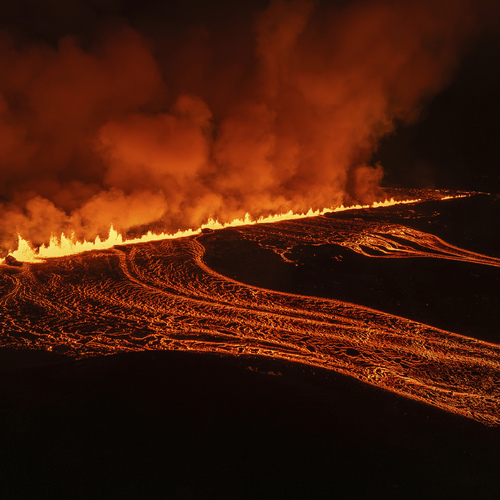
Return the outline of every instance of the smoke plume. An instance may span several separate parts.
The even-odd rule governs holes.
[[[111,223],[122,233],[150,226],[166,231],[200,226],[209,216],[225,221],[248,212],[255,217],[289,210],[304,211],[351,201],[370,202],[381,196],[382,166],[369,163],[380,139],[394,129],[395,121],[410,122],[416,119],[423,104],[447,83],[461,52],[480,24],[478,12],[468,0],[360,1],[325,5],[321,2],[277,0],[241,14],[226,13],[221,5],[208,22],[179,15],[182,20],[148,18],[115,6],[96,22],[94,2],[74,2],[76,15],[41,37],[20,28],[0,32],[0,251],[14,249],[18,233],[37,244],[47,241],[51,233],[72,232],[79,238],[105,234]]]

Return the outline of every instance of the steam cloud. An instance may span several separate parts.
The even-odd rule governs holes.
[[[47,241],[51,233],[74,232],[78,238],[105,234],[111,223],[122,233],[146,226],[169,231],[197,226],[211,216],[225,221],[249,212],[254,216],[327,207],[350,199],[369,203],[379,196],[382,167],[368,164],[380,138],[393,130],[395,120],[410,122],[417,117],[422,104],[446,84],[464,44],[478,28],[481,16],[468,0],[393,1],[389,0],[341,2],[335,7],[318,2],[278,0],[220,30],[188,23],[171,34],[151,21],[134,24],[133,20],[110,16],[91,37],[61,36],[56,45],[4,32],[0,34],[0,251],[13,250],[18,233],[37,244]]]

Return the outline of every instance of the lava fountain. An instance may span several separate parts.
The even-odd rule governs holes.
[[[149,241],[124,242],[116,232],[101,244],[114,247],[81,254],[49,259],[44,263],[4,266],[0,271],[0,295],[2,346],[50,350],[79,358],[130,351],[151,350],[183,350],[235,356],[260,356],[291,361],[336,371],[377,387],[492,425],[500,425],[499,409],[500,349],[498,345],[364,306],[335,299],[280,292],[245,284],[213,270],[205,262],[205,242],[209,238],[226,238],[227,231],[236,231],[249,245],[253,242],[283,258],[286,265],[293,265],[289,249],[320,245],[333,245],[371,260],[378,258],[453,262],[458,272],[462,266],[486,266],[493,270],[500,267],[500,259],[461,249],[431,234],[393,222],[371,221],[362,215],[379,211],[330,211],[321,216],[285,214],[280,221],[235,221],[224,230],[206,233],[201,229],[186,235],[148,235]],[[391,202],[386,210],[399,208],[397,203]],[[41,251],[36,258],[48,257]],[[415,207],[426,204],[413,201]]]
[[[137,243],[182,238],[198,234],[205,229],[214,230],[249,225],[270,223],[311,217],[348,210],[385,207],[401,204],[409,204],[418,202],[418,199],[395,200],[392,198],[381,202],[375,202],[371,205],[355,205],[344,207],[326,208],[322,210],[310,210],[306,213],[298,214],[291,211],[287,213],[267,216],[253,220],[248,213],[243,219],[235,219],[230,222],[223,223],[210,219],[198,229],[180,230],[175,233],[154,233],[150,231],[141,237],[130,239],[125,239],[111,226],[107,238],[103,241],[98,235],[93,242],[83,241],[76,241],[74,237],[67,237],[64,233],[59,237],[52,235],[48,244],[34,249],[31,243],[18,235],[18,248],[8,254],[19,262],[43,262],[43,259],[72,255],[88,251],[108,249],[116,245]],[[4,263],[6,259],[0,259],[0,265]],[[449,196],[441,199],[449,199],[455,196]],[[459,197],[465,195],[455,195]]]
[[[221,17],[214,9],[201,24],[190,20],[160,30],[155,16],[130,15],[131,3],[124,2],[122,15],[104,16],[87,29],[54,28],[46,37],[24,32],[20,24],[0,35],[0,252],[14,249],[0,268],[0,325],[2,346],[57,351],[78,358],[121,351],[176,349],[284,359],[336,371],[384,389],[492,425],[498,425],[499,345],[470,337],[334,297],[315,297],[251,286],[209,268],[204,259],[208,228],[223,240],[230,231],[239,231],[247,244],[271,252],[292,267],[291,249],[330,245],[369,261],[429,260],[459,266],[498,268],[498,258],[467,250],[433,234],[416,226],[411,210],[404,216],[409,222],[372,223],[368,214],[408,204],[421,205],[414,199],[373,203],[384,198],[382,187],[383,167],[372,159],[383,138],[420,117],[421,106],[448,84],[461,56],[489,17],[483,2],[441,0],[325,2],[275,0],[260,8],[235,6]],[[338,217],[345,212],[355,214],[345,223]],[[141,237],[126,237],[152,229]]]

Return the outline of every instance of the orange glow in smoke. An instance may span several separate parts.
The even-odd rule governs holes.
[[[85,244],[113,227],[123,235],[140,228],[183,229],[200,227],[211,217],[225,223],[250,213],[254,219],[271,214],[285,214],[285,218],[315,210],[351,202],[370,205],[383,197],[380,187],[384,166],[371,163],[383,137],[395,131],[398,124],[411,124],[419,115],[423,103],[447,85],[463,50],[479,28],[483,13],[472,0],[410,0],[403,2],[376,0],[349,3],[275,0],[242,16],[238,9],[236,26],[226,17],[223,23],[179,26],[176,36],[147,23],[134,30],[135,22],[117,22],[116,17],[100,19],[98,30],[89,29],[88,39],[61,33],[50,42],[20,37],[16,31],[0,34],[0,256],[16,247],[16,233],[36,245],[49,244],[35,253],[22,241],[16,253],[22,261],[113,246],[119,235]],[[51,233],[58,237],[48,244]]]
[[[296,213],[292,211],[282,214],[270,215],[266,217],[261,217],[255,220],[247,213],[243,219],[235,219],[227,223],[221,223],[216,220],[210,219],[197,230],[190,229],[173,233],[154,233],[150,231],[139,238],[125,239],[111,225],[107,239],[103,240],[98,236],[93,241],[78,241],[63,234],[59,237],[52,235],[48,244],[34,249],[30,242],[19,235],[18,240],[18,248],[9,254],[20,262],[40,263],[45,259],[72,255],[93,250],[102,250],[111,248],[115,245],[140,243],[170,239],[176,239],[199,234],[204,229],[210,229],[214,230],[247,225],[278,222],[288,220],[319,216],[324,214],[350,210],[385,207],[400,204],[407,204],[419,202],[419,199],[397,200],[391,199],[380,202],[375,202],[371,205],[363,205],[341,206],[333,208],[326,208],[322,210],[310,210],[305,213]],[[0,264],[4,263],[5,259],[0,259]],[[454,198],[450,196],[445,198]]]
[[[119,245],[105,253],[95,252],[85,258],[68,257],[18,269],[5,266],[0,271],[0,327],[6,347],[57,351],[76,358],[146,350],[178,350],[236,356],[260,356],[290,361],[337,372],[374,386],[492,426],[500,426],[499,403],[500,345],[444,330],[435,326],[341,300],[274,291],[247,284],[211,269],[205,258],[204,238],[174,238],[126,248]],[[452,260],[499,268],[500,259],[479,254],[448,244],[434,235],[385,221],[362,221],[356,218],[309,217],[298,220],[284,220],[279,224],[260,224],[256,221],[233,221],[234,225],[255,224],[234,230],[243,241],[274,242],[267,247],[286,258],[279,250],[300,245],[337,244],[371,257],[407,258],[412,257]],[[113,230],[108,241],[98,242],[102,248],[123,241]],[[297,215],[286,214],[279,217],[299,219]],[[169,235],[145,235],[152,239]],[[223,226],[213,222],[203,227]]]

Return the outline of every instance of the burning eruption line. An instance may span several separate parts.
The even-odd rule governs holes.
[[[67,237],[63,232],[59,239],[56,235],[51,235],[48,245],[44,244],[34,249],[31,243],[18,234],[18,249],[7,254],[20,262],[35,263],[43,263],[45,259],[73,255],[89,251],[109,249],[116,245],[124,245],[171,239],[183,238],[199,234],[205,229],[217,230],[226,228],[276,222],[313,217],[342,211],[385,207],[402,204],[418,203],[422,199],[396,200],[392,198],[381,202],[375,202],[370,205],[357,205],[333,207],[315,210],[311,209],[305,213],[296,214],[292,209],[286,213],[264,216],[253,220],[248,212],[244,218],[236,218],[230,222],[222,223],[211,218],[197,229],[178,230],[174,233],[161,233],[157,234],[150,231],[138,238],[125,239],[111,224],[107,239],[103,240],[98,236],[92,241],[75,241],[74,235]],[[0,265],[5,264],[6,258],[0,259]],[[450,196],[445,199],[455,198],[459,196]]]

